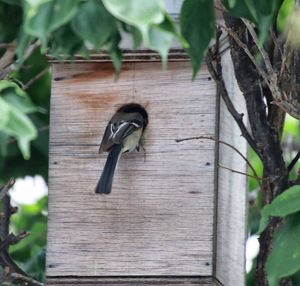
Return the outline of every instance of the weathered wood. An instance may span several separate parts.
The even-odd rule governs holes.
[[[218,281],[210,277],[129,277],[125,278],[107,277],[94,277],[90,278],[84,277],[58,277],[54,278],[49,278],[46,284],[50,286],[69,285],[80,285],[89,286],[98,285],[113,286],[111,285],[118,286],[147,285],[170,286],[174,285],[181,286],[189,286],[193,285],[204,286],[221,286]]]
[[[123,57],[123,61],[130,62],[161,62],[161,56],[156,52],[152,50],[144,48],[137,50],[133,50],[127,47],[122,49]],[[75,58],[76,63],[105,62],[112,62],[108,51],[103,51],[102,52],[92,53],[90,54],[88,59],[81,55],[76,55]],[[188,56],[186,52],[180,48],[173,48],[169,50],[168,58],[168,62],[177,61],[175,62],[182,61],[188,61]],[[62,61],[49,54],[47,56],[48,60],[52,63],[59,63]],[[74,62],[74,58],[70,59],[66,59],[65,62]],[[132,38],[128,36],[124,38]]]
[[[47,275],[51,282],[51,277],[76,276],[111,276],[150,275],[211,276],[213,272],[213,250],[215,170],[215,142],[206,140],[198,140],[176,143],[175,139],[199,135],[216,136],[216,96],[215,85],[204,67],[195,81],[191,82],[191,65],[186,62],[170,62],[166,71],[161,69],[161,63],[149,63],[125,63],[119,81],[114,81],[115,74],[111,63],[53,64],[53,74],[51,108],[49,182],[49,220],[47,266]],[[106,154],[97,155],[98,147],[106,125],[111,116],[120,106],[130,102],[136,102],[144,105],[149,114],[149,125],[145,133],[144,144],[146,152],[128,154],[121,159],[115,177],[112,194],[108,196],[101,196],[93,192],[105,162]]]
[[[217,240],[216,251],[216,276],[225,286],[238,285],[245,285],[245,248],[247,217],[247,177],[243,175],[237,174],[225,169],[219,168],[218,173],[217,217],[217,231],[216,236]],[[241,152],[246,155],[247,153],[247,144],[234,120],[227,109],[224,102],[221,99],[220,107],[219,139],[224,141],[236,147]],[[224,79],[231,99],[239,112],[246,114],[245,107],[245,103],[239,89],[235,77],[229,52],[223,56],[222,62]],[[233,150],[224,145],[219,144],[219,164],[247,174],[247,168],[244,160]],[[248,118],[244,117],[246,124]]]

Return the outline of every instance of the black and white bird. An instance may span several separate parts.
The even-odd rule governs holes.
[[[99,149],[99,153],[108,152],[108,157],[95,191],[97,193],[104,194],[108,194],[111,192],[114,173],[118,162],[122,154],[126,152],[130,152],[136,149],[139,150],[142,136],[145,129],[148,123],[148,115],[144,108],[138,104],[131,103],[133,104],[128,104],[120,108],[112,117],[107,126]]]

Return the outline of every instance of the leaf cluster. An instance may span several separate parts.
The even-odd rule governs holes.
[[[9,49],[1,49],[5,44],[13,46],[13,61],[1,67],[10,71],[21,69],[32,51],[30,49],[41,46],[42,53],[48,53],[61,60],[80,54],[87,57],[94,52],[107,51],[112,59],[117,73],[121,71],[122,61],[122,38],[127,34],[131,35],[134,49],[142,46],[157,51],[161,56],[164,63],[167,59],[169,50],[176,41],[185,48],[191,59],[194,77],[198,72],[209,45],[215,36],[216,22],[214,0],[184,0],[181,9],[179,26],[168,13],[163,0],[144,1],[140,0],[126,0],[122,1],[112,0],[23,0],[0,0],[0,56],[2,53],[2,60]],[[276,20],[282,29],[295,1],[288,0],[284,1],[280,9],[280,0],[259,1],[255,0],[223,0],[223,4],[232,15],[249,19],[257,28],[262,42],[266,39],[270,27]],[[16,100],[9,105],[1,99],[0,109],[3,113],[0,124],[0,135],[7,144],[9,137],[13,136],[17,141],[24,158],[30,158],[29,142],[37,137],[37,132],[26,112],[22,110],[18,116],[14,111],[19,110],[20,104],[15,105]],[[16,85],[13,90],[15,99],[24,100],[19,96],[21,88]],[[11,126],[7,126],[9,120]],[[5,148],[3,143],[1,149]]]

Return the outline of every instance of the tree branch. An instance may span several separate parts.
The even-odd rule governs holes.
[[[224,141],[213,138],[215,137],[207,136],[197,136],[193,137],[178,139],[174,140],[179,143],[180,142],[186,141],[193,140],[205,139],[214,141],[222,144],[227,146],[233,150],[243,158],[252,171],[254,175],[253,177],[257,179],[259,185],[261,186],[260,179],[261,181],[261,179],[256,172],[256,170],[255,169],[247,158],[247,157],[242,154],[236,147]]]
[[[273,128],[268,121],[264,99],[264,95],[261,91],[260,80],[261,82],[260,75],[255,66],[242,48],[238,45],[234,39],[230,38],[232,47],[231,49],[231,53],[233,60],[236,77],[240,88],[245,98],[249,119],[253,137],[259,148],[266,176],[270,178],[270,180],[273,184],[272,193],[267,192],[263,193],[263,197],[264,203],[270,203],[275,196],[283,191],[287,188],[287,171],[283,157],[279,138]],[[230,30],[233,30],[238,37],[249,46],[253,45],[251,37],[247,37],[246,28],[241,21],[225,15],[225,21]]]
[[[257,177],[243,172],[236,170],[233,169],[220,164],[218,164],[218,167],[221,168],[231,171],[233,173],[241,174],[242,175],[252,178],[259,180],[263,180],[263,178]]]
[[[240,88],[246,101],[246,105],[253,138],[257,144],[259,148],[264,168],[262,188],[263,205],[271,203],[274,198],[288,188],[288,175],[282,152],[281,141],[281,133],[276,130],[280,123],[275,117],[270,123],[265,103],[266,96],[265,88],[269,89],[272,95],[275,100],[277,95],[273,92],[279,90],[278,86],[273,86],[271,81],[267,82],[263,77],[266,87],[262,82],[261,72],[257,68],[257,64],[253,63],[253,59],[250,59],[246,51],[238,44],[236,40],[230,37],[231,49],[231,54],[234,66],[235,74]],[[281,220],[272,219],[264,232],[260,235],[260,251],[257,259],[255,284],[258,286],[268,286],[266,268],[267,257],[271,253],[274,232],[280,224]],[[249,33],[242,21],[227,14],[224,15],[226,26],[236,34],[239,40],[248,47],[256,47],[253,38],[249,37]],[[282,119],[281,115],[278,119]]]
[[[17,64],[15,62],[11,62],[11,63],[4,68],[5,69],[0,70],[0,80],[4,79],[8,74],[14,71],[18,68]],[[40,41],[36,41],[36,42],[29,46],[25,53],[24,57],[24,61],[28,59],[33,53],[41,44]]]
[[[19,241],[23,239],[29,235],[31,234],[29,233],[25,231],[24,231],[17,235],[17,236],[12,233],[7,236],[4,240],[0,241],[0,253],[4,250],[8,248],[8,246],[18,243]]]
[[[270,59],[269,55],[267,53],[260,42],[254,29],[251,23],[246,19],[241,18],[242,22],[244,23],[248,30],[254,42],[262,57],[264,61],[265,66],[268,73],[271,77],[275,76],[275,75]],[[276,82],[277,84],[277,80],[276,78]]]
[[[11,45],[8,45],[5,52],[4,53],[0,59],[0,70],[5,68],[6,67],[13,61],[15,54],[16,50],[16,46],[15,43],[11,43]]]
[[[258,147],[256,143],[248,131],[243,121],[243,114],[241,114],[237,111],[230,98],[227,91],[223,77],[221,71],[222,71],[220,59],[217,59],[217,68],[219,71],[216,70],[213,65],[213,56],[210,50],[208,53],[206,61],[207,66],[210,73],[217,84],[218,90],[227,107],[228,110],[233,117],[240,129],[243,137],[245,138],[248,143],[257,154],[261,158],[261,154]]]
[[[32,278],[21,274],[19,273],[11,273],[10,276],[11,277],[13,281],[23,282],[27,283],[23,285],[40,286],[44,286],[44,284],[40,282],[39,282]]]
[[[15,179],[14,178],[10,178],[10,179],[6,185],[2,187],[0,187],[0,200],[2,200],[6,195],[10,189],[14,184],[15,183]]]
[[[3,213],[1,213],[0,220],[0,266],[7,270],[6,276],[10,281],[17,282],[22,285],[34,285],[39,286],[44,285],[39,282],[28,276],[13,260],[8,252],[8,248],[9,246],[17,243],[21,240],[30,234],[24,231],[17,235],[12,234],[8,234],[9,230],[10,216],[16,212],[17,208],[11,207],[10,202],[10,197],[8,193],[9,189],[14,185],[15,181],[12,177],[4,187],[0,187],[0,194],[1,196]]]
[[[49,67],[46,67],[46,68],[42,70],[42,71],[37,74],[32,78],[25,84],[24,84],[22,88],[24,89],[22,90],[26,90],[27,89],[33,84],[41,78],[49,71]]]
[[[38,133],[44,132],[49,130],[49,125],[45,125],[47,126],[43,126],[39,128],[38,129],[37,131],[40,132]],[[11,138],[10,141],[9,139],[7,144],[12,144],[17,142],[18,141],[14,138]]]
[[[260,67],[255,58],[250,51],[247,45],[241,41],[237,34],[231,29],[227,27],[220,24],[219,23],[219,27],[220,27],[225,31],[228,33],[228,34],[237,44],[245,53],[249,58],[253,64],[256,68],[260,75],[268,84],[269,80],[268,76],[262,68]]]
[[[289,172],[293,169],[300,157],[300,151],[298,151],[298,152],[291,162],[290,163],[287,168],[288,172]]]

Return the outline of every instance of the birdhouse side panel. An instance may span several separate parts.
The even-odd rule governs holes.
[[[156,62],[124,63],[120,78],[116,81],[112,63],[87,63],[53,64],[53,71],[51,110],[49,180],[49,223],[47,265],[47,277],[70,276],[174,276],[211,276],[213,272],[213,239],[215,204],[215,141],[205,139],[176,142],[176,140],[196,136],[216,136],[216,94],[215,85],[204,66],[196,80],[192,82],[191,65],[186,62],[169,62],[167,70],[162,70],[161,63]],[[110,196],[95,194],[95,187],[105,164],[107,153],[98,154],[99,145],[108,121],[120,106],[134,102],[144,106],[149,116],[149,123],[145,131],[143,141],[143,150],[123,155],[117,167]]]

